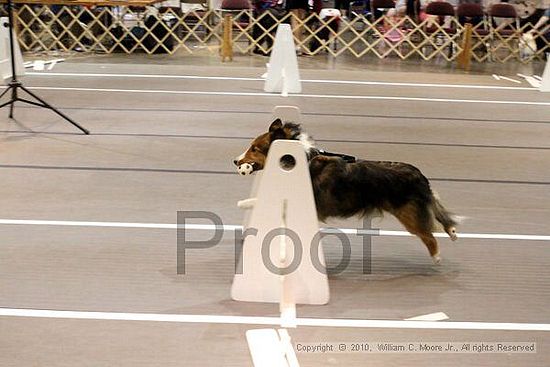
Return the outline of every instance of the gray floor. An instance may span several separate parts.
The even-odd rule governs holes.
[[[30,75],[24,78],[26,84],[93,132],[86,137],[48,111],[18,105],[15,124],[6,118],[7,110],[0,110],[0,146],[2,177],[1,219],[175,223],[177,210],[206,210],[216,212],[226,224],[241,224],[243,214],[234,204],[249,194],[251,180],[236,175],[230,161],[246,147],[250,139],[267,129],[273,106],[285,104],[299,105],[304,115],[304,126],[324,148],[371,159],[408,161],[420,167],[449,207],[467,218],[459,231],[466,233],[550,234],[550,98],[538,91],[509,89],[437,88],[396,85],[368,85],[304,82],[304,95],[291,97],[169,93],[180,91],[262,93],[261,68],[66,63],[57,66],[54,72],[150,74],[243,77],[254,80],[162,79]],[[216,248],[189,254],[187,275],[176,275],[176,236],[174,230],[1,225],[0,256],[0,307],[61,310],[268,316],[278,316],[278,305],[238,303],[229,298],[234,252],[230,234]],[[435,267],[417,238],[379,237],[373,240],[371,274],[363,274],[359,238],[352,238],[353,254],[351,265],[344,273],[330,277],[332,300],[327,306],[298,306],[299,317],[397,319],[443,311],[454,321],[549,323],[550,277],[548,241],[462,239],[455,243],[441,239],[443,263]],[[141,365],[236,366],[251,365],[244,334],[251,326],[0,317],[0,366],[132,366]],[[298,354],[302,366],[341,365],[396,366],[547,366],[550,360],[548,332],[313,328],[290,330],[294,342],[385,341],[536,341],[537,354],[468,354],[452,355],[422,354]],[[303,79],[316,79],[529,87],[494,80],[490,75],[473,75],[369,71],[332,71],[304,70]],[[324,245],[329,264],[337,264],[341,253],[336,243],[330,240]],[[166,91],[153,93],[49,89],[53,87]],[[403,230],[391,217],[374,223],[382,229]],[[320,95],[377,96],[384,99],[320,98]],[[441,100],[512,101],[516,104],[454,102]],[[356,220],[329,223],[354,228]],[[391,100],[386,97],[422,98],[431,100]]]

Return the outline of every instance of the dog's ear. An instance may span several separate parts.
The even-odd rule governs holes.
[[[277,118],[277,119],[273,121],[269,128],[269,132],[273,132],[277,130],[279,130],[283,128],[283,124],[281,119]]]
[[[283,129],[283,124],[281,120],[282,119],[275,119],[277,120],[273,121],[269,128],[269,132],[271,136],[272,140],[281,139],[285,137],[285,133]]]

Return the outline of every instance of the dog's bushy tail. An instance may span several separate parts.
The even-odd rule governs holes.
[[[432,208],[434,215],[436,219],[443,227],[445,231],[453,241],[457,239],[456,227],[459,223],[459,217],[456,216],[448,211],[441,203],[437,194],[438,193],[433,192],[433,203]]]

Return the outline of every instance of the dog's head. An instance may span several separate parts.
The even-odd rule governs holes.
[[[301,132],[299,125],[291,123],[283,123],[280,119],[276,119],[270,126],[268,132],[262,134],[254,139],[248,149],[239,156],[234,159],[233,162],[237,167],[238,173],[242,175],[248,175],[255,171],[262,170],[264,167],[268,152],[272,142],[279,139],[299,139]]]

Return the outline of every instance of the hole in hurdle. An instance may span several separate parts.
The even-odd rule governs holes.
[[[282,169],[286,171],[290,171],[294,168],[296,164],[296,160],[293,156],[289,154],[286,154],[281,157],[279,162]]]

